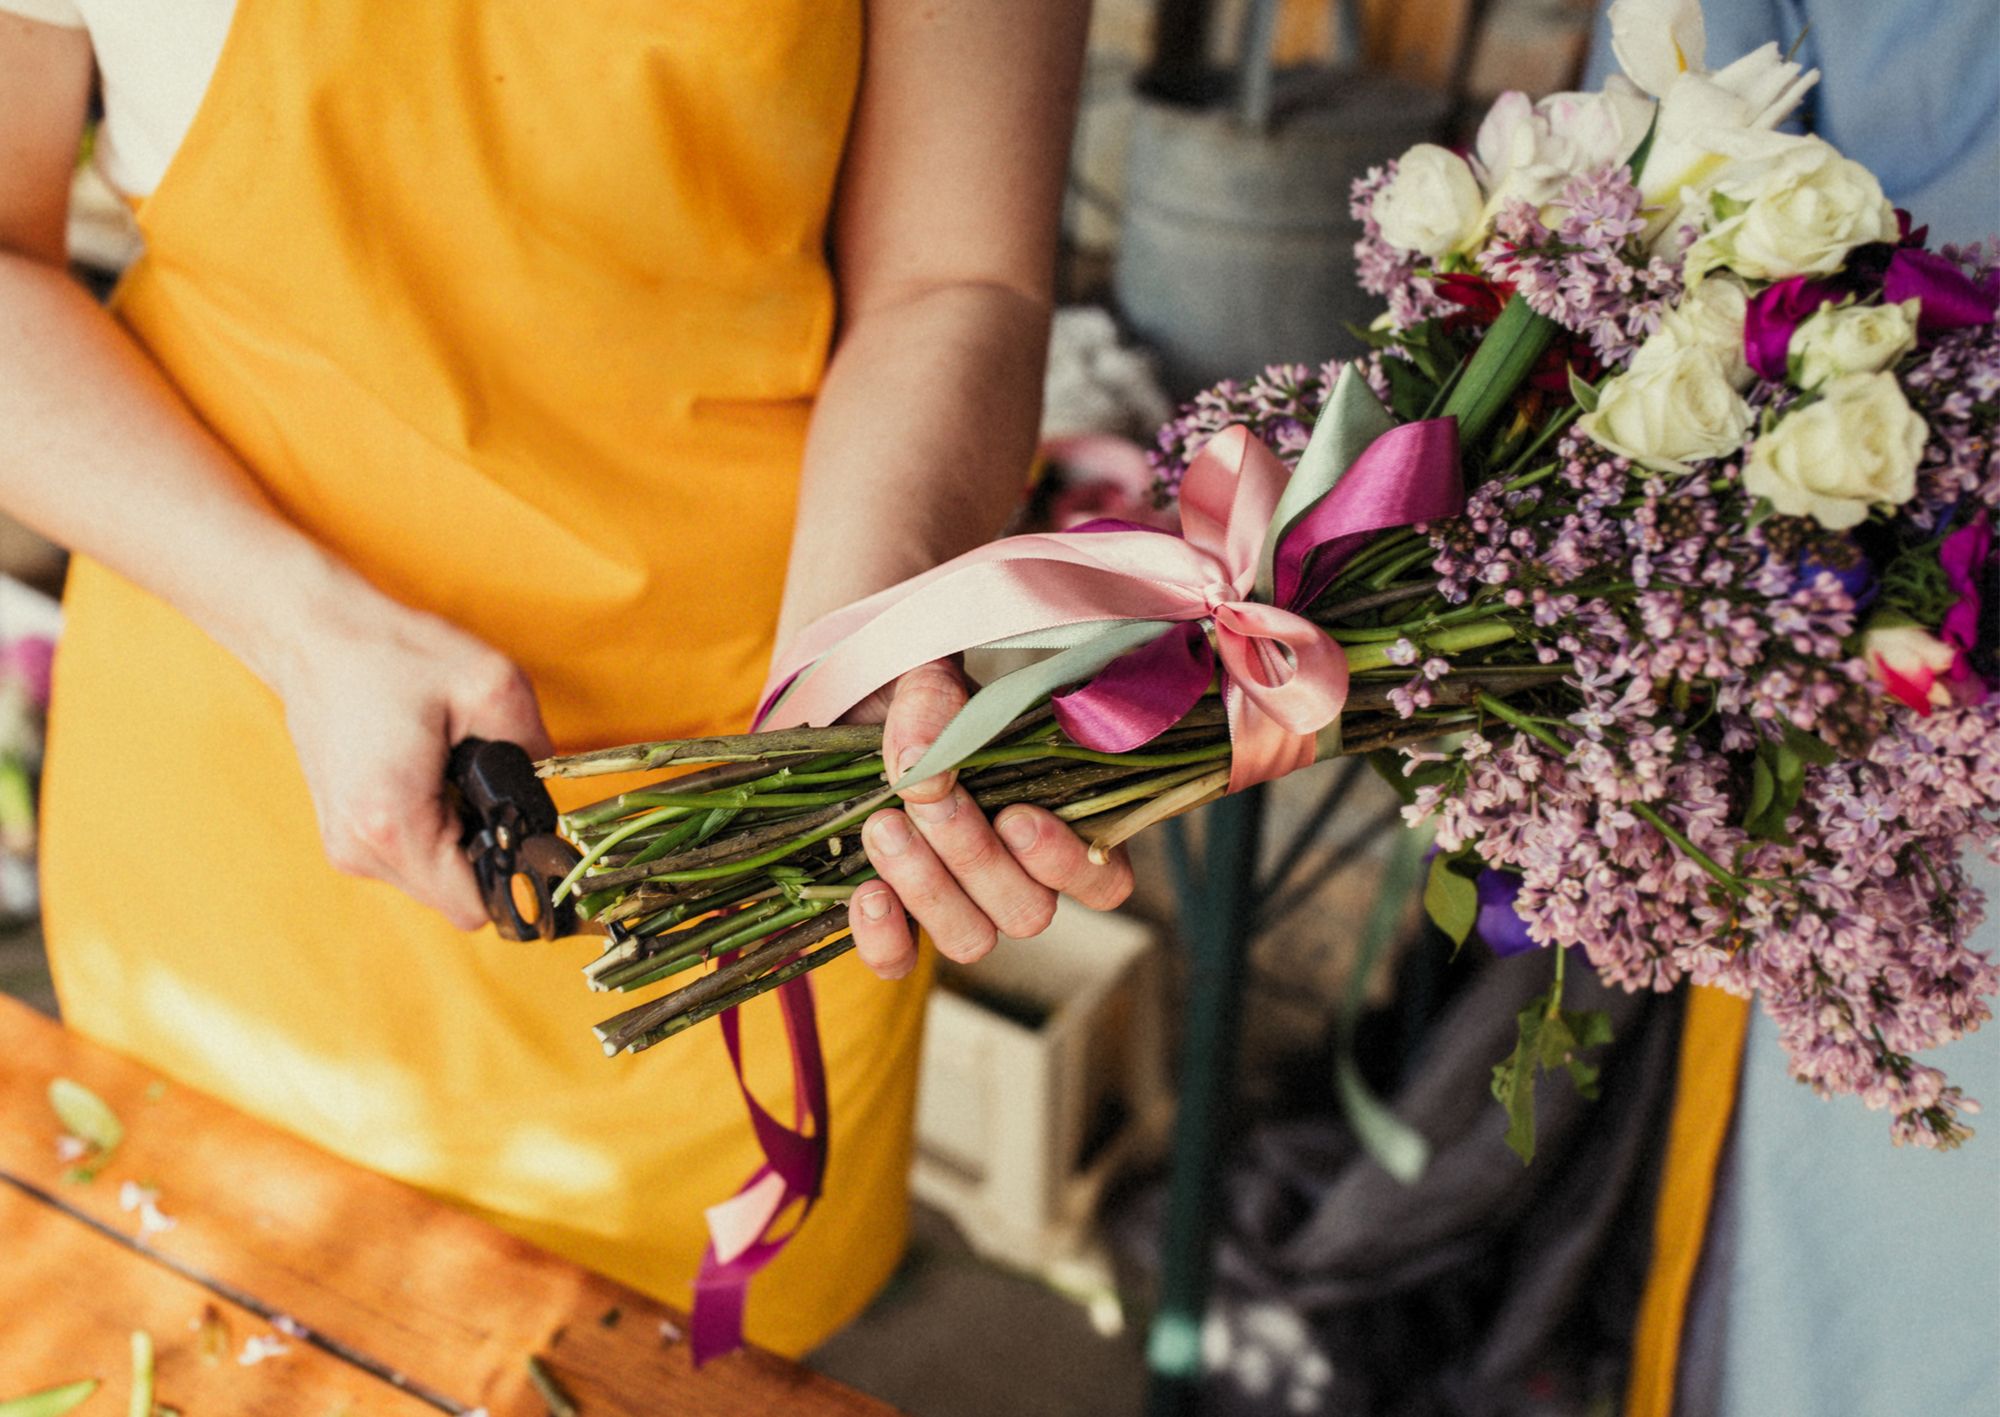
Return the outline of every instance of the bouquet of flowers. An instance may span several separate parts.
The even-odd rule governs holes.
[[[612,938],[586,972],[594,988],[629,990],[721,958],[720,967],[599,1027],[607,1052],[641,1048],[826,962],[844,948],[844,898],[871,871],[857,831],[868,813],[891,800],[876,729],[835,721],[901,670],[948,653],[1029,650],[1042,657],[988,681],[911,777],[955,768],[981,805],[1045,804],[1105,850],[1146,825],[1329,754],[1372,754],[1407,792],[1407,818],[1437,836],[1425,902],[1446,932],[1569,951],[1629,990],[1702,982],[1763,1000],[1803,1081],[1889,1112],[1896,1141],[1952,1146],[1975,1105],[1916,1055],[1982,1024],[2000,976],[1967,942],[1983,908],[1957,863],[1965,844],[2000,853],[2000,736],[1992,523],[2000,498],[2000,250],[1930,248],[1869,172],[1817,138],[1778,131],[1815,79],[1771,45],[1708,73],[1699,6],[1687,0],[1618,0],[1610,19],[1623,74],[1598,93],[1498,100],[1468,156],[1422,144],[1355,186],[1361,280],[1387,303],[1360,365],[1280,368],[1205,392],[1163,431],[1155,458],[1162,504],[1178,503],[1182,535],[1117,523],[1000,542],[823,622],[782,667],[766,706],[767,733],[588,753],[544,765],[557,775],[714,764],[566,815],[584,859],[566,886]],[[1496,1093],[1523,1119],[1537,1069],[1580,1064],[1602,1021],[1563,1009],[1556,989],[1523,1012],[1520,1049],[1496,1071]]]

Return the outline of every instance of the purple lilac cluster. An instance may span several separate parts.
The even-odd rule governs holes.
[[[1628,988],[1667,989],[1686,979],[1762,996],[1792,1056],[1795,1074],[1825,1092],[1852,1092],[1894,1113],[1897,1140],[1950,1145],[1964,1134],[1958,1115],[1975,1107],[1912,1055],[1979,1025],[2000,974],[1966,943],[1977,917],[1955,858],[1966,838],[2000,852],[2000,705],[1888,716],[1862,665],[1843,656],[1857,623],[1851,543],[1788,518],[1729,534],[1730,477],[1642,478],[1622,460],[1571,434],[1540,482],[1478,488],[1463,519],[1433,532],[1441,587],[1450,600],[1493,602],[1520,615],[1541,661],[1571,665],[1575,711],[1546,722],[1548,738],[1471,736],[1451,782],[1421,788],[1411,819],[1436,818],[1443,850],[1474,846],[1485,863],[1522,875],[1517,909],[1537,942],[1580,946],[1604,978]],[[1842,746],[1849,758],[1810,770],[1785,842],[1754,839],[1742,825],[1751,757],[1788,726]],[[1421,708],[1430,667],[1403,690]]]
[[[1309,440],[1312,423],[1329,396],[1343,365],[1338,359],[1319,366],[1283,364],[1269,366],[1246,383],[1228,379],[1201,392],[1159,431],[1156,446],[1147,453],[1155,478],[1153,493],[1157,505],[1164,507],[1175,501],[1187,466],[1212,436],[1233,424],[1244,424],[1289,464],[1294,464]]]
[[[1902,511],[1919,530],[1936,531],[1967,497],[1975,497],[1989,507],[2000,510],[2000,354],[2000,341],[1991,325],[1953,331],[1927,342],[1917,359],[1899,373],[1907,398],[1929,425],[1930,439],[1919,471],[1917,496]],[[2000,282],[2000,237],[1989,248],[1977,242],[1965,248],[1945,247],[1940,252],[1985,286]]]
[[[1394,247],[1384,240],[1372,210],[1376,196],[1394,181],[1398,166],[1394,161],[1370,169],[1350,188],[1350,213],[1364,231],[1353,247],[1359,284],[1363,289],[1386,300],[1391,325],[1401,331],[1452,309],[1437,293],[1435,282],[1421,273],[1428,265],[1419,254]]]
[[[1609,366],[1624,365],[1682,293],[1680,262],[1649,251],[1641,195],[1622,163],[1571,176],[1562,187],[1555,205],[1562,215],[1551,230],[1534,205],[1519,201],[1505,205],[1497,217],[1493,241],[1477,256],[1477,265],[1491,279],[1511,285],[1534,311],[1589,340],[1594,352]],[[1694,235],[1691,227],[1678,234],[1683,247]]]
[[[1472,735],[1460,749],[1457,780],[1421,788],[1411,819],[1435,817],[1442,850],[1472,845],[1484,861],[1522,877],[1515,909],[1537,943],[1579,947],[1604,978],[1628,988],[1667,990],[1686,979],[1761,998],[1790,1055],[1793,1074],[1826,1095],[1849,1092],[1892,1114],[1895,1141],[1949,1147],[1967,1135],[1960,1116],[1978,1107],[1913,1055],[1981,1026],[2000,976],[1989,958],[1966,945],[1980,912],[1955,857],[1963,839],[2000,855],[2000,718],[1991,707],[1896,717],[1863,759],[1812,770],[1787,843],[1753,841],[1735,821],[1740,794],[1732,761],[1690,736],[1659,703],[1628,693],[1621,706],[1627,739],[1616,751],[1592,740],[1567,756],[1523,734]],[[1693,852],[1726,867],[1736,885],[1727,888]]]
[[[1735,533],[1729,477],[1637,475],[1631,464],[1573,431],[1560,440],[1552,466],[1532,479],[1488,483],[1473,491],[1465,517],[1432,531],[1441,596],[1461,605],[1481,594],[1524,617],[1541,662],[1574,664],[1585,701],[1580,727],[1591,728],[1620,696],[1700,686],[1727,731],[1725,749],[1753,746],[1757,723],[1784,723],[1859,744],[1875,709],[1863,669],[1844,662],[1843,643],[1857,630],[1858,553],[1850,539],[1787,518]]]

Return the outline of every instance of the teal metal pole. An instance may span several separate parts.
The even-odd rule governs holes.
[[[1168,1206],[1163,1236],[1160,1291],[1147,1345],[1148,1379],[1147,1417],[1182,1417],[1198,1410],[1203,1374],[1201,1332],[1212,1280],[1212,1250],[1234,1084],[1247,956],[1256,921],[1256,873],[1264,798],[1262,787],[1225,797],[1205,812],[1202,869],[1178,872],[1181,913],[1190,960]]]

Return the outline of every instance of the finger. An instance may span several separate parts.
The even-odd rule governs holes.
[[[524,672],[503,660],[499,660],[477,681],[464,685],[454,706],[450,736],[453,743],[470,736],[517,743],[534,759],[549,757],[554,751],[533,687]]]
[[[920,759],[967,700],[966,686],[958,670],[947,661],[935,661],[908,672],[899,679],[884,725],[884,762],[890,767],[890,778],[906,801],[936,801],[950,791],[956,774],[944,773],[923,782],[904,785],[898,779]]]
[[[458,844],[458,829],[454,823],[445,837],[436,842],[426,856],[415,861],[405,889],[417,899],[435,908],[458,929],[469,932],[477,930],[491,922],[470,864]]]
[[[869,969],[885,980],[895,980],[907,976],[917,965],[918,951],[908,918],[894,890],[884,882],[878,880],[865,883],[857,888],[850,902],[850,924],[856,952]]]
[[[402,847],[389,861],[396,884],[414,899],[438,911],[459,930],[475,931],[490,921],[471,866],[459,845],[460,828],[455,815],[447,811],[440,796],[413,817]]]
[[[1094,909],[1109,910],[1126,901],[1134,887],[1130,861],[1122,848],[1113,851],[1103,864],[1091,861],[1087,844],[1063,821],[1045,810],[1018,804],[1003,811],[996,820],[996,831],[1020,866],[1039,883]]]
[[[971,963],[990,951],[996,940],[994,924],[968,897],[923,838],[900,811],[889,809],[875,813],[864,826],[863,839],[871,862],[896,893],[905,911],[927,931],[942,955],[961,963]]]
[[[458,849],[456,823],[444,830],[442,802],[433,801],[427,814],[420,805],[413,810],[410,800],[385,800],[344,803],[333,811],[335,825],[328,834],[327,849],[331,863],[345,874],[386,882],[424,905],[441,911],[458,929],[475,930],[487,917],[468,863]]]
[[[935,802],[908,802],[906,814],[968,897],[1004,936],[1015,939],[1031,938],[1047,927],[1055,911],[1055,892],[1030,877],[1009,852],[964,787],[956,787]]]

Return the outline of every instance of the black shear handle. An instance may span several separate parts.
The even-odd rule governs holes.
[[[516,743],[467,738],[453,748],[446,766],[446,784],[461,823],[460,844],[472,866],[483,901],[499,935],[513,940],[552,939],[577,932],[577,922],[572,902],[554,903],[554,889],[580,858],[557,834],[557,811],[528,754]]]

